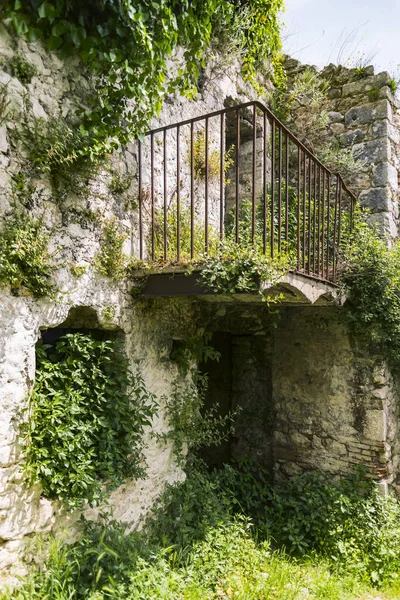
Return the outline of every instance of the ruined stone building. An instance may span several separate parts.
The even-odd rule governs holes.
[[[53,297],[35,298],[23,289],[0,288],[0,569],[10,570],[32,534],[65,528],[73,530],[78,515],[65,512],[59,504],[44,498],[39,485],[29,485],[21,467],[23,463],[19,427],[35,375],[35,347],[40,338],[47,340],[65,330],[98,330],[122,336],[131,368],[140,371],[148,388],[159,398],[160,407],[151,429],[162,435],[168,428],[163,402],[180,373],[172,351],[186,340],[210,334],[212,346],[222,354],[219,363],[199,367],[209,372],[207,406],[218,402],[221,415],[238,406],[242,407],[231,442],[206,453],[211,464],[220,464],[231,457],[253,456],[277,478],[316,469],[334,475],[349,473],[354,465],[365,464],[382,487],[395,486],[399,476],[398,404],[394,381],[382,357],[372,355],[351,334],[341,315],[346,298],[335,283],[334,253],[342,216],[350,212],[354,193],[382,230],[396,237],[398,214],[399,113],[387,73],[374,74],[371,69],[359,80],[352,70],[330,66],[324,71],[330,82],[324,134],[364,162],[361,172],[348,180],[330,178],[322,165],[264,109],[255,91],[241,79],[234,64],[221,71],[209,64],[197,101],[169,96],[159,118],[149,127],[153,133],[112,156],[85,182],[86,194],[71,186],[58,202],[46,174],[32,178],[28,192],[30,214],[43,219],[57,263],[53,277],[59,292]],[[208,227],[206,243],[211,249],[226,226],[225,215],[245,200],[250,207],[254,235],[257,227],[255,214],[268,196],[269,221],[264,211],[264,242],[284,245],[289,229],[299,230],[296,269],[274,282],[260,282],[261,293],[217,294],[200,286],[196,271],[185,277],[185,260],[190,259],[190,244],[167,249],[162,227],[170,209],[196,213]],[[46,54],[40,44],[19,42],[19,50],[37,71],[28,84],[0,69],[0,85],[6,85],[13,115],[0,122],[0,212],[3,219],[12,212],[16,175],[24,170],[26,158],[14,134],[20,114],[27,109],[37,120],[63,116],[90,83],[71,58],[62,62],[55,54]],[[116,518],[136,528],[166,485],[184,477],[170,446],[148,432],[146,443],[147,477],[137,481],[127,481],[110,495]],[[117,282],[95,270],[103,222],[117,223],[126,234],[123,251],[142,265],[153,258],[181,262],[180,266],[140,278],[140,270]],[[6,62],[17,50],[6,30],[0,29],[0,58]],[[194,148],[209,144],[208,160],[191,171]],[[299,190],[298,205],[289,209],[289,187]],[[283,295],[278,306],[263,302],[261,295],[274,297]],[[316,204],[307,203],[308,216],[299,201],[314,196]],[[126,187],[111,184],[117,176],[130,182]],[[162,208],[161,225],[154,222],[156,207]],[[293,61],[288,63],[289,72],[295,72],[299,65]],[[331,225],[321,232],[331,209]],[[200,179],[202,169],[210,176]],[[292,208],[297,219],[289,220]]]

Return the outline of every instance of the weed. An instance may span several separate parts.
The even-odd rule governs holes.
[[[8,119],[10,115],[10,100],[8,94],[8,84],[0,84],[0,125]]]
[[[18,53],[13,56],[7,63],[3,63],[3,68],[5,67],[10,74],[18,79],[21,83],[25,84],[29,84],[34,76],[38,74],[37,68],[26,60],[23,55]]]
[[[127,238],[127,234],[123,230],[114,218],[105,220],[102,230],[100,241],[100,250],[96,256],[94,264],[99,273],[115,280],[120,280],[126,275],[127,267],[127,258],[123,251],[123,247],[124,243]]]
[[[86,265],[72,264],[70,267],[70,271],[72,275],[76,278],[79,278],[83,276],[83,275],[86,271]]]
[[[374,102],[378,100],[380,96],[380,91],[381,91],[380,87],[373,87],[372,89],[368,91],[368,97],[371,102]]]
[[[399,82],[397,79],[393,78],[392,78],[389,83],[389,87],[393,95],[395,95],[397,91]]]
[[[206,137],[204,129],[196,132],[193,148],[193,155],[194,173],[196,178],[201,181],[205,180],[207,171],[208,177],[208,181],[219,181],[221,177],[226,175],[224,175],[234,162],[232,156],[234,150],[233,146],[225,152],[223,163],[223,174],[221,174],[221,154],[219,150],[208,148],[207,163],[206,160]],[[190,152],[189,153],[189,165],[191,161]],[[225,183],[230,183],[226,179]]]
[[[113,320],[114,316],[115,318],[116,310],[115,305],[109,305],[105,307],[104,307],[102,311],[102,316],[104,320],[109,321]]]
[[[15,209],[11,216],[7,218],[0,233],[0,283],[10,285],[12,290],[17,293],[20,288],[24,287],[36,297],[51,295],[55,292],[55,287],[51,280],[51,275],[54,267],[51,262],[51,258],[48,247],[50,236],[45,229],[42,220],[32,218],[25,210]]]
[[[356,80],[361,80],[366,78],[369,76],[369,72],[367,67],[366,65],[362,65],[360,64],[359,66],[355,67],[355,74],[354,76]]]
[[[131,186],[132,182],[132,177],[126,174],[115,173],[110,181],[108,185],[110,192],[113,194],[121,195],[128,191]]]

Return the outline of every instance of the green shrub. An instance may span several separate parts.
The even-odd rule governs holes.
[[[369,585],[384,587],[396,581],[400,566],[398,547],[400,530],[400,509],[398,501],[381,497],[360,473],[333,486],[325,477],[316,474],[304,475],[275,486],[268,482],[265,470],[251,462],[210,472],[198,465],[190,470],[185,481],[166,488],[161,502],[141,533],[126,534],[122,526],[108,519],[87,525],[82,540],[71,546],[51,542],[51,554],[46,564],[32,572],[20,590],[12,594],[0,596],[1,600],[39,600],[47,597],[62,600],[104,600],[109,597],[118,600],[177,600],[214,600],[218,598],[297,600],[308,597],[329,600],[354,600],[376,594]],[[291,560],[282,550],[272,549],[284,545],[299,557]]]
[[[26,469],[31,478],[41,482],[45,496],[63,501],[67,506],[74,508],[87,502],[91,504],[103,498],[103,487],[115,487],[128,477],[141,477],[144,473],[142,451],[144,426],[149,425],[154,409],[154,399],[146,390],[141,377],[130,372],[127,361],[117,341],[97,341],[90,335],[77,333],[63,335],[55,346],[39,346],[37,352],[37,367],[34,387],[30,395],[29,417],[25,427],[25,440]]]
[[[382,236],[377,228],[372,227],[367,224],[368,213],[358,212],[353,232],[348,240],[346,248],[341,258],[340,269],[341,281],[349,289],[349,301],[347,305],[346,315],[362,340],[369,340],[373,352],[381,352],[389,361],[394,370],[398,370],[400,363],[400,246],[397,240],[389,241]]]
[[[7,217],[0,233],[0,284],[10,285],[13,290],[17,290],[22,287],[28,289],[35,297],[39,297],[54,294],[55,287],[51,280],[51,275],[53,268],[48,247],[50,236],[40,219],[33,219],[26,211],[15,209],[11,215]]]

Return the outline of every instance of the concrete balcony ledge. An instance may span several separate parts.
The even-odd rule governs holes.
[[[263,296],[273,299],[280,297],[280,304],[309,305],[315,305],[343,304],[346,299],[342,289],[335,285],[323,280],[318,280],[302,273],[290,272],[284,275],[276,282],[260,281],[259,292],[255,291],[235,294],[219,294],[202,286],[200,282],[199,271],[190,271],[171,269],[158,273],[152,273],[138,280],[139,284],[133,288],[132,293],[144,297],[200,297],[204,300],[212,301],[241,302],[263,302]]]

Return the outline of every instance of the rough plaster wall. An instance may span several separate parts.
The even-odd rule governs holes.
[[[111,194],[109,184],[114,170],[120,173],[135,173],[137,164],[136,147],[129,144],[121,154],[116,154],[88,179],[84,195],[69,190],[60,202],[56,202],[51,185],[46,176],[35,176],[32,181],[35,188],[31,201],[31,215],[42,218],[52,234],[51,243],[60,265],[54,276],[59,292],[55,300],[44,299],[36,300],[22,293],[16,298],[4,287],[0,292],[0,570],[14,567],[26,542],[33,533],[66,527],[73,531],[77,515],[64,515],[60,506],[41,497],[40,486],[29,487],[21,470],[23,460],[17,428],[27,404],[26,396],[33,382],[35,367],[35,346],[40,329],[59,325],[66,320],[70,307],[83,306],[95,309],[103,328],[119,328],[124,332],[128,355],[133,368],[139,368],[149,389],[159,397],[169,393],[171,380],[178,374],[168,357],[173,338],[188,335],[191,319],[184,320],[184,308],[171,302],[160,311],[156,304],[133,301],[129,293],[129,283],[116,284],[96,274],[92,262],[99,249],[99,224],[106,218],[114,217],[130,233],[124,249],[128,257],[138,251],[136,210],[126,210],[126,203],[134,193],[134,184],[124,197]],[[54,54],[47,54],[39,43],[30,44],[12,39],[2,27],[0,33],[0,59],[8,60],[17,51],[39,69],[30,84],[24,85],[5,72],[0,71],[0,83],[6,84],[13,114],[11,118],[0,125],[0,218],[7,218],[11,207],[12,176],[27,167],[25,156],[13,132],[25,106],[37,117],[44,118],[64,116],[90,87],[90,79],[80,71],[78,62],[71,59],[62,63]],[[146,460],[148,465],[148,477],[142,481],[126,483],[113,493],[111,497],[115,517],[124,521],[132,528],[137,527],[167,482],[171,483],[182,478],[183,474],[174,461],[170,447],[161,447],[151,436],[147,436]],[[236,69],[231,69],[229,74],[221,73],[209,83],[206,95],[195,102],[175,96],[167,101],[160,117],[153,125],[173,122],[223,107],[226,96],[248,100],[251,90],[242,83]],[[159,415],[154,421],[152,429],[162,433],[167,428],[161,400]],[[68,267],[73,264],[85,265],[87,269],[81,278],[74,278]],[[87,222],[84,215],[87,209],[98,215],[99,223]],[[110,321],[103,318],[104,308],[113,306],[116,314]]]
[[[326,128],[320,131],[320,137],[326,143],[336,140],[342,149],[351,148],[355,158],[366,162],[360,174],[346,176],[346,182],[358,195],[361,205],[370,209],[372,214],[371,221],[379,224],[380,228],[395,238],[398,234],[398,177],[397,173],[399,157],[399,123],[395,121],[398,113],[398,101],[390,90],[391,75],[385,71],[374,75],[374,67],[367,67],[361,79],[357,70],[329,65],[320,72],[321,77],[328,82],[328,100],[324,107],[328,114],[329,123]],[[289,77],[293,77],[307,67],[292,58],[286,62]]]
[[[340,316],[340,310],[333,308],[312,308],[292,309],[282,311],[275,337],[275,349],[273,359],[273,394],[276,420],[275,425],[274,459],[276,477],[316,469],[333,474],[346,474],[357,464],[367,465],[373,475],[385,485],[393,482],[398,464],[398,451],[397,398],[391,377],[382,361],[355,347]]]

